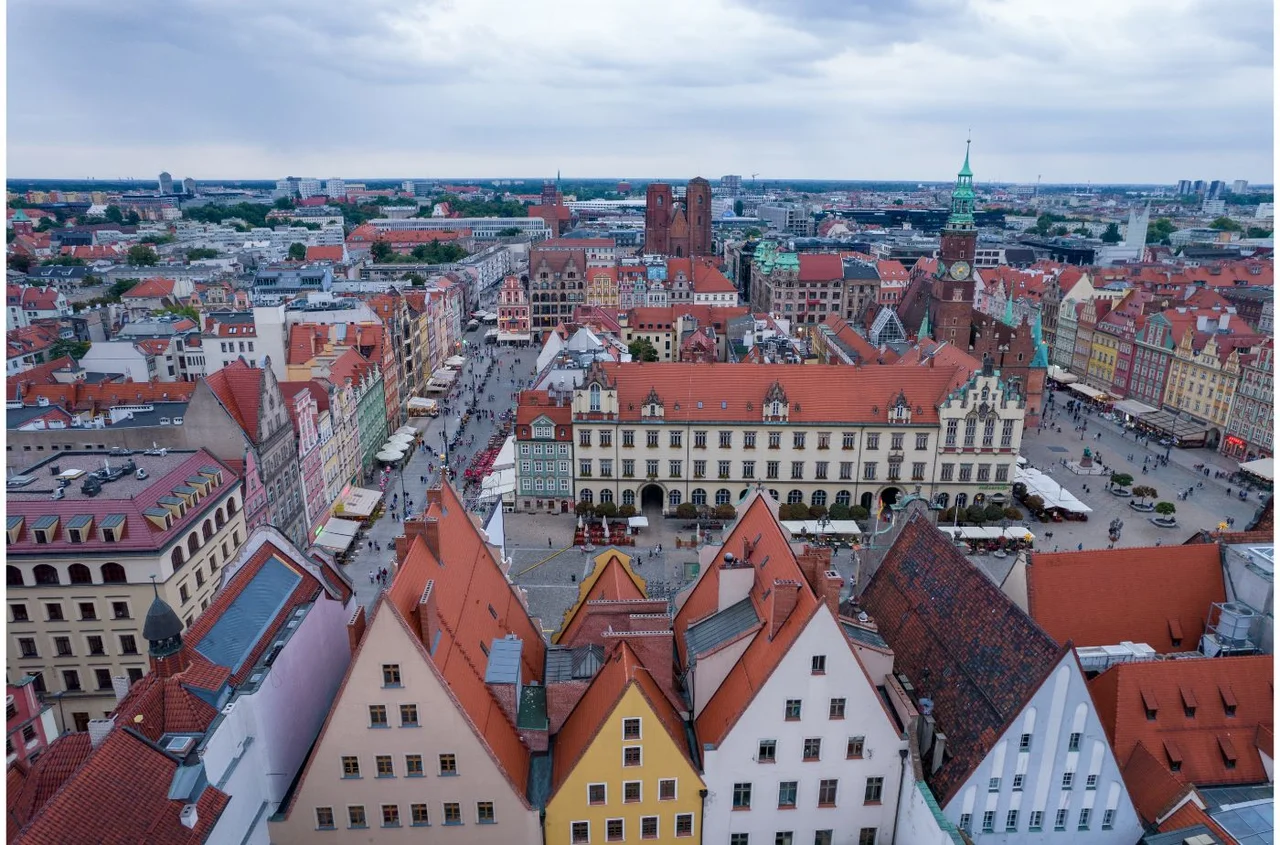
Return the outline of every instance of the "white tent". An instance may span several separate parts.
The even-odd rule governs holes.
[[[1274,481],[1273,459],[1267,458],[1265,459],[1260,459],[1240,464],[1240,469],[1245,472],[1263,479],[1270,481]]]
[[[515,464],[515,457],[516,453],[514,436],[509,436],[504,442],[495,458],[491,468],[494,471],[505,469],[514,468]]]
[[[415,427],[406,425],[397,429],[393,436],[404,435],[409,435],[412,437],[416,437],[419,432]],[[413,402],[412,398],[409,402]]]
[[[812,535],[860,535],[862,531],[854,520],[786,520],[781,523],[792,535],[806,533]]]
[[[358,521],[333,517],[328,520],[315,540],[315,544],[325,548],[337,551],[345,551],[350,545],[361,525]]]
[[[405,453],[401,451],[392,451],[384,450],[378,452],[375,456],[377,460],[387,463],[393,463],[397,462],[403,458]]]
[[[1070,385],[1069,389],[1086,397],[1098,401],[1105,401],[1109,399],[1109,395],[1106,392],[1084,384],[1075,383]]]
[[[1092,513],[1091,509],[1049,476],[1031,467],[1017,467],[1014,477],[1014,482],[1026,485],[1028,495],[1036,495],[1042,499],[1046,508],[1057,508],[1076,513]]]
[[[1049,378],[1064,384],[1069,384],[1078,381],[1078,377],[1057,365],[1051,365],[1048,370],[1048,374]]]
[[[455,355],[449,358],[444,362],[446,367],[457,369],[459,369],[466,363],[466,359],[462,356]]]

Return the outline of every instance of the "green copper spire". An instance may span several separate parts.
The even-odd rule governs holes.
[[[1047,345],[1042,341],[1042,326],[1040,313],[1037,311],[1035,319],[1032,325],[1032,337],[1035,350],[1031,367],[1047,369],[1049,365]]]
[[[972,177],[969,161],[969,155],[971,140],[966,140],[966,153],[964,162],[962,168],[959,172],[958,176],[965,176]]]
[[[975,202],[975,195],[973,189],[972,174],[969,163],[969,152],[970,142],[967,140],[965,160],[962,168],[958,173],[955,187],[952,193],[951,212],[947,222],[947,228],[954,230],[971,230],[975,228],[973,213]]]
[[[1014,320],[1013,303],[1012,290],[1010,290],[1009,294],[1006,298],[1006,303],[1005,312],[1003,318],[1003,322],[1010,326],[1015,326]]]
[[[927,304],[918,333],[917,342],[921,342],[926,338],[931,338],[931,330],[929,324],[929,318]]]

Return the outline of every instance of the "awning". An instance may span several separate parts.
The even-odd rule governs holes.
[[[1152,407],[1131,399],[1125,399],[1115,402],[1113,408],[1117,411],[1134,416],[1140,416],[1146,414],[1155,413],[1158,409]]]
[[[527,333],[503,332],[499,331],[496,338],[500,342],[529,342],[531,339],[531,334]]]
[[[969,540],[994,539],[1004,539],[1031,541],[1035,537],[1027,529],[1020,527],[1003,528],[996,526],[969,526],[949,527],[941,524],[939,528],[954,537],[958,535],[959,539]]]
[[[375,490],[351,486],[342,491],[335,509],[335,513],[361,518],[365,518],[372,515],[382,497],[382,492]]]
[[[781,523],[792,535],[804,533],[815,535],[861,535],[861,530],[854,520],[788,520]]]
[[[646,516],[635,516],[628,519],[628,526],[632,528],[646,528],[650,526]]]
[[[1070,384],[1078,381],[1078,377],[1058,365],[1051,365],[1048,369],[1048,378],[1064,384]]]
[[[397,429],[393,436],[405,435],[409,435],[416,438],[420,431],[415,427],[406,425]],[[412,402],[415,400],[411,399],[408,401]]]
[[[1088,398],[1099,401],[1106,401],[1110,399],[1110,395],[1104,391],[1092,387],[1084,384],[1074,383],[1069,386],[1069,389]]]
[[[386,463],[396,463],[404,458],[405,453],[401,451],[382,450],[375,454],[375,458],[379,461]]]
[[[416,439],[415,435],[405,434],[396,434],[390,438],[389,443],[404,446],[412,445]]]
[[[462,356],[456,356],[456,355],[449,358],[445,361],[445,366],[456,369],[460,368],[465,365],[466,359]]]
[[[1269,481],[1274,481],[1273,459],[1272,458],[1261,459],[1239,464],[1242,471]]]
[[[1053,479],[1039,470],[1029,467],[1018,467],[1014,476],[1014,482],[1025,484],[1028,495],[1035,495],[1042,499],[1046,509],[1056,508],[1075,513],[1091,513],[1092,509],[1082,502]]]
[[[1209,425],[1199,420],[1161,410],[1143,415],[1139,420],[1142,424],[1158,430],[1175,438],[1180,441],[1206,440]]]
[[[431,380],[448,385],[453,383],[457,376],[457,372],[447,368],[442,368],[437,370],[431,375]]]
[[[448,390],[448,385],[439,383],[433,380],[428,383],[426,387],[426,392],[444,392]]]
[[[350,546],[360,528],[360,522],[335,517],[328,520],[321,530],[314,543],[316,545],[339,552],[344,551]]]

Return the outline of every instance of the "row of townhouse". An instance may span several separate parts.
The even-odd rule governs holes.
[[[977,372],[960,366],[880,367],[814,367],[755,364],[592,364],[570,395],[540,391],[522,392],[517,411],[516,503],[519,511],[565,511],[579,502],[633,507],[646,512],[672,513],[683,503],[705,506],[734,504],[760,482],[776,500],[820,508],[861,507],[874,514],[912,495],[944,507],[1007,501],[1023,429],[1026,402],[1005,384],[989,362]]]

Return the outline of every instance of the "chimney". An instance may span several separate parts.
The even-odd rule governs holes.
[[[944,761],[944,754],[946,743],[946,734],[940,731],[934,731],[934,742],[930,767],[930,774],[936,773],[940,768]]]
[[[823,577],[821,594],[833,617],[838,618],[840,594],[843,584],[843,577],[836,570],[826,570]]]
[[[796,605],[798,592],[801,586],[797,581],[778,579],[773,584],[769,605],[769,639],[773,638],[784,624]]]
[[[440,628],[440,620],[436,598],[434,594],[434,580],[428,580],[417,605],[419,628],[424,646],[431,651],[435,634]]]
[[[193,803],[189,803],[184,805],[181,811],[179,820],[184,827],[188,829],[194,829],[198,822],[197,804]]]
[[[718,602],[717,611],[721,611],[747,598],[754,583],[755,568],[746,561],[735,558],[732,553],[725,552],[720,568],[718,583]]]
[[[823,589],[824,573],[831,568],[832,550],[833,549],[805,544],[801,553],[797,557],[797,562],[808,583],[816,594],[822,595]]]
[[[360,605],[353,614],[347,625],[347,629],[350,651],[353,657],[364,635],[367,625],[367,620],[365,608]]]
[[[91,748],[96,749],[100,746],[115,726],[114,717],[102,719],[91,719],[88,724],[88,732],[91,743]]]
[[[116,676],[112,678],[112,686],[117,702],[121,701],[127,694],[131,686],[131,682],[127,676]]]

